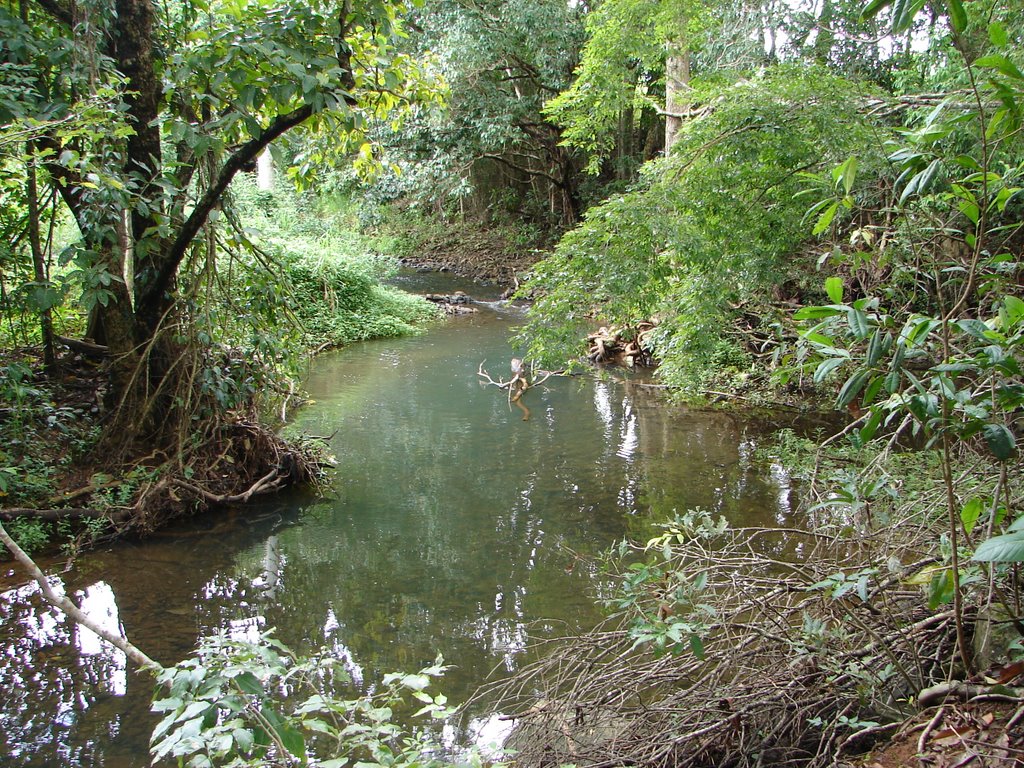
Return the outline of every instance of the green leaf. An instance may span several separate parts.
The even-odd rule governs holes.
[[[929,583],[928,596],[928,608],[933,611],[942,605],[947,604],[953,600],[953,582],[949,569],[944,569],[934,575]]]
[[[990,336],[991,330],[983,321],[971,318],[956,321],[955,325],[968,334],[982,341],[992,341]]]
[[[901,334],[904,338],[907,346],[913,346],[917,343],[925,338],[940,322],[933,318],[926,317],[915,320],[908,321]]]
[[[978,58],[975,62],[976,66],[995,69],[1005,75],[1014,79],[1020,80],[1024,80],[1024,73],[1009,59],[1005,56],[1000,54],[992,54]]]
[[[898,34],[907,30],[912,26],[915,16],[924,7],[924,0],[895,0],[893,5],[892,24],[892,29],[893,33]]]
[[[989,448],[999,461],[1005,461],[1011,457],[1014,453],[1016,448],[1014,435],[1005,425],[999,424],[986,424],[981,431]]]
[[[830,204],[821,214],[812,230],[812,235],[816,236],[827,230],[831,224],[838,210],[839,202],[835,201]]]
[[[813,375],[813,380],[815,384],[819,384],[826,379],[829,374],[847,361],[845,358],[829,358],[822,361],[817,367]]]
[[[276,729],[281,742],[291,755],[301,758],[305,756],[305,742],[301,733],[287,725]]]
[[[252,695],[259,695],[263,693],[263,686],[253,673],[246,671],[236,676],[234,680],[239,689],[244,693]]]
[[[948,14],[953,31],[959,34],[965,31],[968,22],[967,15],[961,0],[945,0],[946,9]]]
[[[844,408],[852,402],[860,392],[870,374],[869,370],[859,370],[845,382],[838,395],[837,400],[837,407]]]
[[[235,728],[231,734],[238,749],[241,753],[246,754],[251,751],[254,745],[254,738],[252,732],[248,730],[240,728]]]
[[[862,11],[861,16],[862,20],[869,20],[875,17],[883,9],[891,5],[893,0],[872,0],[866,8]]]
[[[865,405],[869,405],[874,401],[885,382],[883,377],[879,376],[875,376],[870,381],[864,391],[863,402]]]
[[[703,660],[705,657],[705,649],[701,638],[695,634],[691,634],[689,637],[690,648],[694,655],[699,659]]]
[[[1015,532],[993,537],[983,542],[974,553],[972,560],[982,562],[1024,562],[1024,532]]]
[[[833,276],[825,279],[825,291],[834,304],[841,304],[843,300],[844,287],[842,279],[838,277]]]
[[[793,315],[794,320],[819,319],[836,316],[848,311],[849,308],[844,306],[806,306],[796,311]]]
[[[868,590],[869,578],[870,578],[869,574],[863,573],[858,579],[856,587],[857,594],[864,603],[868,602],[869,594]]]
[[[855,337],[859,340],[866,339],[870,332],[869,320],[866,314],[860,310],[852,308],[847,311],[847,318],[849,326]]]
[[[879,407],[875,407],[872,411],[867,423],[860,429],[860,438],[865,443],[872,439],[876,433],[884,417],[884,411]]]
[[[997,22],[994,22],[989,25],[988,30],[990,42],[996,47],[1005,47],[1009,41],[1008,35],[1005,28]]]
[[[969,535],[973,530],[975,525],[980,516],[983,509],[983,505],[982,500],[978,497],[973,497],[965,504],[960,513],[960,517],[966,531]]]
[[[923,170],[913,175],[901,194],[898,202],[902,204],[913,195],[922,195],[928,192],[934,184],[942,168],[942,162],[938,157],[929,163]]]
[[[1002,329],[1006,332],[1024,319],[1024,301],[1017,297],[1008,295],[1004,299],[1004,306],[1009,327]]]

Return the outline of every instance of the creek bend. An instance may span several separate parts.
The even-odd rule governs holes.
[[[451,318],[418,337],[358,344],[315,360],[306,387],[314,401],[297,415],[298,427],[309,434],[330,435],[338,462],[333,487],[324,499],[294,492],[178,525],[142,542],[123,542],[86,554],[64,573],[62,560],[41,563],[76,601],[163,664],[172,664],[189,654],[200,636],[222,630],[247,638],[273,626],[277,637],[300,653],[323,644],[333,648],[360,685],[370,687],[387,671],[419,669],[441,653],[453,668],[437,686],[457,703],[492,673],[511,673],[525,658],[527,637],[588,626],[600,616],[593,599],[600,576],[572,554],[593,555],[626,536],[647,537],[651,523],[696,505],[723,514],[735,525],[792,525],[787,473],[754,463],[752,454],[767,426],[737,413],[681,410],[664,406],[662,396],[623,374],[554,378],[523,397],[532,414],[527,422],[501,391],[478,383],[477,368],[484,359],[493,375],[508,378],[509,338],[520,311],[493,302],[475,314]],[[5,562],[0,577],[0,766],[147,767],[152,684],[90,633],[41,605],[37,589]],[[487,289],[435,275],[405,275],[398,282],[417,292],[466,292],[488,300]]]

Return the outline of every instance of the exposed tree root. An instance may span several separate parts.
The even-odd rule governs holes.
[[[600,364],[622,365],[631,368],[638,367],[653,367],[656,363],[651,351],[650,337],[655,327],[653,323],[643,322],[631,329],[610,329],[602,327],[587,336],[587,358],[591,363]]]

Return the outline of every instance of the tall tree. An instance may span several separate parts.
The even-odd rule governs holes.
[[[389,138],[389,157],[402,168],[401,189],[443,207],[453,200],[465,200],[486,211],[495,197],[505,200],[506,205],[526,217],[568,223],[576,220],[580,204],[577,184],[579,173],[577,153],[562,145],[560,130],[541,115],[543,104],[569,85],[582,40],[582,9],[558,0],[527,0],[515,3],[504,0],[431,0],[416,17],[418,32],[411,37],[418,50],[433,54],[449,88],[446,110],[425,114]]]
[[[182,265],[215,258],[209,232],[231,180],[277,138],[294,129],[330,129],[345,147],[360,139],[368,118],[394,114],[428,87],[414,61],[394,50],[407,7],[404,0],[371,0],[361,3],[285,0],[250,3],[243,0],[187,0],[159,5],[150,0],[95,0],[65,4],[59,0],[37,0],[20,19],[0,9],[0,22],[10,35],[0,46],[0,65],[34,67],[40,75],[15,104],[22,117],[70,114],[98,93],[114,91],[127,135],[108,134],[98,125],[88,137],[51,130],[38,138],[48,175],[74,217],[81,235],[74,258],[86,280],[96,341],[108,345],[112,361],[112,392],[118,407],[114,429],[131,437],[151,437],[176,426],[174,389],[183,372],[178,363],[189,319],[178,304],[187,284]]]

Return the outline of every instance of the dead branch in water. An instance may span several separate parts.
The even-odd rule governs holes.
[[[98,636],[126,654],[129,659],[142,668],[158,671],[163,668],[125,638],[109,631],[83,611],[65,596],[56,593],[43,572],[10,536],[0,523],[0,539],[15,559],[28,573],[38,585],[45,600],[74,621],[90,630]]]
[[[480,363],[478,370],[478,376],[482,379],[481,386],[491,385],[508,391],[509,409],[514,404],[518,405],[524,412],[524,421],[529,419],[530,411],[519,402],[526,390],[541,385],[552,376],[564,375],[564,371],[550,371],[539,369],[535,371],[531,365],[528,373],[526,363],[520,358],[512,358],[510,365],[512,378],[507,381],[494,379],[484,368],[485,360]]]

